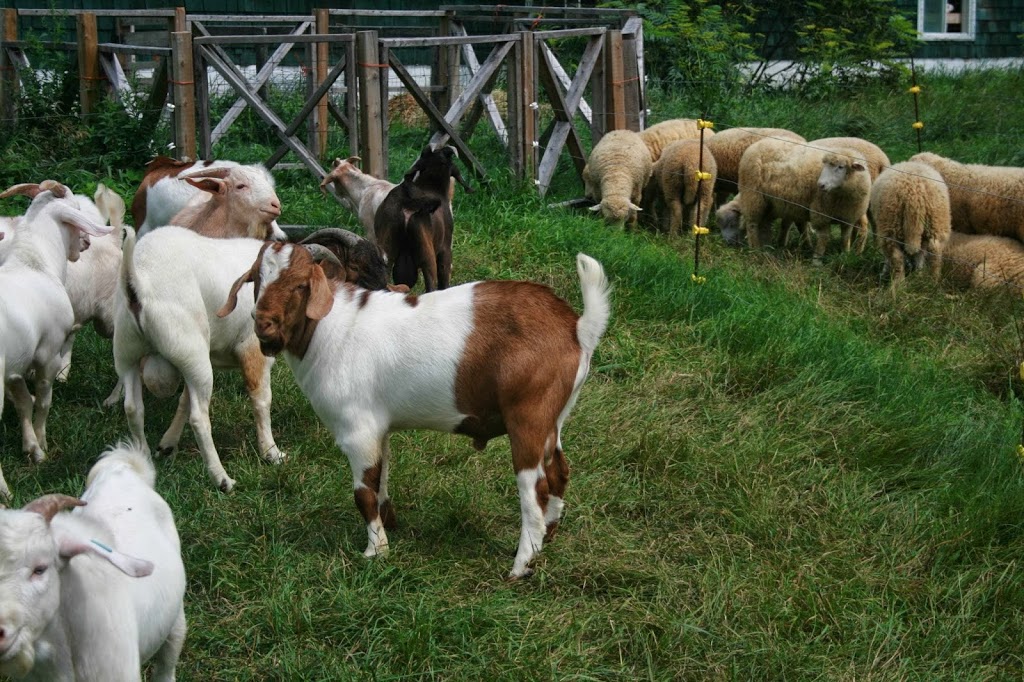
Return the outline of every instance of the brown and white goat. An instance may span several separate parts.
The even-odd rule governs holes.
[[[592,355],[610,316],[609,285],[599,262],[583,254],[576,256],[584,306],[581,316],[546,286],[524,281],[476,282],[418,296],[365,290],[348,283],[332,285],[304,247],[290,244],[267,244],[249,270],[236,281],[219,316],[234,311],[240,287],[254,283],[256,335],[263,353],[272,357],[283,352],[297,382],[350,461],[356,504],[368,525],[367,557],[388,551],[386,528],[394,528],[395,515],[387,490],[390,465],[389,432],[402,429],[425,428],[468,435],[481,450],[491,438],[509,434],[521,505],[521,535],[511,577],[530,575],[529,564],[559,523],[569,472],[559,433],[588,374]]]
[[[389,192],[377,210],[374,219],[374,239],[384,251],[393,269],[392,276],[394,284],[414,287],[420,270],[423,274],[425,292],[447,288],[451,281],[453,217],[451,203],[454,190],[453,178],[463,185],[467,192],[474,191],[463,179],[453,159],[458,154],[453,146],[446,146],[439,149],[427,145],[399,184]]]
[[[146,164],[146,173],[133,199],[131,208],[138,238],[142,238],[153,229],[170,224],[182,226],[209,237],[222,238],[245,237],[286,241],[287,237],[275,221],[281,212],[281,205],[274,189],[274,177],[261,165],[242,165],[232,161],[206,161],[184,162],[161,156]]]

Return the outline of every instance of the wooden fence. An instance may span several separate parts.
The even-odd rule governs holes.
[[[18,18],[29,16],[75,19],[75,42],[43,43],[47,47],[69,51],[78,65],[81,113],[87,117],[105,91],[117,98],[142,81],[131,76],[149,69],[147,116],[168,115],[173,123],[175,154],[180,158],[208,157],[247,107],[278,137],[279,145],[265,162],[272,168],[290,154],[319,179],[324,176],[331,126],[342,132],[348,148],[345,154],[362,156],[367,173],[388,178],[388,102],[397,81],[424,113],[432,132],[429,142],[454,145],[469,168],[480,178],[488,171],[475,153],[469,137],[483,120],[507,149],[508,163],[518,177],[534,182],[541,194],[547,191],[560,158],[567,152],[577,173],[581,173],[586,155],[583,131],[595,143],[605,131],[623,128],[643,129],[645,108],[642,22],[632,11],[472,5],[443,7],[429,12],[318,9],[308,16],[199,15],[175,10],[4,10],[0,36],[0,115],[7,126],[17,123],[18,70],[30,67],[25,50],[40,43],[19,39]],[[299,64],[305,89],[303,106],[286,121],[269,104],[265,88],[288,58]],[[218,121],[212,120],[210,76],[223,79],[235,100]],[[96,19],[116,20],[113,42],[100,42]],[[409,60],[429,66],[429,79],[414,75]],[[417,30],[394,25],[396,20],[414,17],[420,22]],[[504,112],[494,96],[497,84],[505,85]],[[255,77],[244,74],[255,63]]]

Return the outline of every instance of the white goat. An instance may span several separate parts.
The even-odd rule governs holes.
[[[224,237],[249,237],[287,241],[287,237],[275,221],[282,209],[275,191],[273,176],[260,164],[244,166],[232,161],[178,162],[161,156],[147,165],[147,172],[132,201],[132,211],[139,239],[155,228],[171,224],[187,227],[207,236]]]
[[[52,383],[60,368],[60,354],[74,325],[74,313],[64,286],[69,261],[78,260],[82,233],[95,236],[106,234],[111,228],[98,224],[76,207],[73,194],[63,185],[47,181],[20,222],[0,271],[0,374],[19,414],[23,437],[23,450],[37,462],[45,459],[46,437],[46,422],[52,399]],[[9,497],[10,491],[0,470],[0,496]],[[29,391],[25,377],[34,372],[35,398]],[[0,415],[4,397],[0,394]],[[9,196],[12,188],[0,195]]]
[[[608,284],[600,263],[582,253],[576,258],[585,309],[580,317],[546,286],[528,282],[497,281],[472,283],[418,296],[364,290],[347,283],[332,288],[321,268],[301,245],[265,245],[250,270],[235,282],[220,315],[235,315],[249,306],[238,301],[240,286],[253,281],[256,295],[255,326],[261,349],[267,356],[283,352],[297,382],[350,461],[357,505],[366,522],[368,535],[367,557],[382,554],[389,548],[385,528],[393,527],[395,517],[387,489],[390,464],[388,433],[397,429],[426,428],[469,435],[478,449],[483,449],[489,439],[509,433],[523,521],[511,578],[530,575],[530,563],[560,520],[569,471],[560,440],[561,429],[588,374],[592,355],[610,316]]]
[[[273,440],[270,422],[271,385],[269,372],[274,359],[263,357],[251,323],[252,302],[241,305],[235,314],[223,320],[215,314],[236,273],[250,266],[264,242],[248,238],[220,239],[205,237],[180,226],[165,226],[138,240],[129,229],[125,239],[114,338],[115,368],[125,388],[124,406],[133,438],[145,443],[142,383],[160,397],[172,396],[182,375],[186,383],[174,419],[159,443],[160,453],[169,454],[175,450],[188,417],[211,479],[222,491],[229,491],[236,482],[225,473],[213,441],[209,414],[214,367],[241,368],[256,417],[259,452],[270,463],[280,463],[285,457]]]
[[[183,601],[186,584],[178,534],[170,507],[154,490],[155,469],[140,447],[122,444],[107,451],[89,473],[86,489],[80,499],[63,495],[48,495],[34,500],[20,510],[0,510],[0,675],[24,680],[54,682],[99,682],[141,680],[141,665],[154,658],[154,682],[172,682],[175,678],[175,668],[185,637],[186,626]],[[71,513],[57,513],[67,507],[76,507]]]
[[[112,336],[115,314],[115,295],[122,256],[121,245],[125,203],[119,195],[100,182],[94,194],[94,203],[83,197],[79,197],[79,208],[85,212],[92,208],[103,224],[109,223],[112,229],[109,235],[91,240],[89,248],[82,253],[78,261],[69,265],[65,286],[74,311],[75,328],[68,340],[67,347],[61,358],[61,369],[57,377],[58,381],[66,381],[69,375],[72,356],[72,346],[77,329],[91,321],[100,335],[108,338]]]
[[[358,218],[368,239],[374,240],[374,221],[377,210],[390,191],[396,187],[395,183],[366,174],[353,164],[361,160],[357,155],[343,160],[336,158],[333,163],[331,171],[320,183],[321,192],[325,192],[332,186],[335,192]]]

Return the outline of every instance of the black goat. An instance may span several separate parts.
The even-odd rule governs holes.
[[[457,153],[454,147],[446,146],[439,149],[427,145],[399,184],[389,192],[376,212],[374,223],[374,236],[377,243],[385,253],[392,268],[392,279],[395,284],[414,287],[419,271],[423,272],[425,291],[448,288],[450,282],[453,221],[451,202],[454,191],[454,181],[458,181],[470,194],[474,190],[464,181],[458,168],[454,163]]]

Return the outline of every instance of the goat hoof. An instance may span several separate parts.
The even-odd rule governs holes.
[[[156,458],[166,458],[172,462],[176,454],[177,446],[175,445],[161,445],[157,447]]]
[[[528,578],[534,575],[534,569],[527,566],[519,575],[513,570],[508,576],[508,581],[514,581]]]
[[[282,452],[275,446],[262,455],[264,460],[271,464],[277,465],[286,461],[287,457],[286,453]]]
[[[234,480],[230,478],[225,476],[220,482],[218,486],[221,492],[228,493],[232,490],[235,484]]]
[[[47,459],[46,454],[39,446],[34,446],[25,452],[31,458],[32,462],[37,464],[43,462]]]

